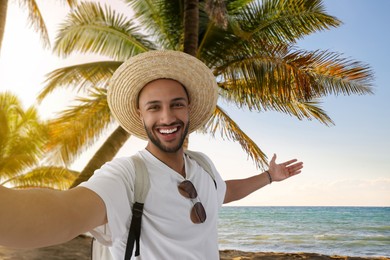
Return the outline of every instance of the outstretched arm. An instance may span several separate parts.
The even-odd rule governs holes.
[[[60,191],[45,189],[13,190],[0,186],[0,245],[18,248],[30,248],[47,246],[62,243],[70,240],[80,234],[88,231],[99,225],[106,223],[106,211],[104,203],[98,195],[86,188],[80,187],[65,191]]]
[[[229,180],[226,181],[226,192],[225,196],[224,203],[227,203],[241,199],[252,193],[257,190],[269,184],[274,181],[277,182],[281,181],[296,175],[300,173],[303,167],[303,163],[299,162],[295,159],[287,161],[283,163],[277,164],[276,161],[276,154],[274,154],[270,162],[269,170],[262,173],[245,179]]]

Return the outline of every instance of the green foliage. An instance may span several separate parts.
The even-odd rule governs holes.
[[[38,116],[37,111],[33,106],[24,110],[18,98],[9,92],[0,93],[0,185],[8,184],[18,188],[35,187],[65,188],[69,186],[76,176],[74,172],[61,167],[45,166],[47,167],[37,166],[45,154],[45,149],[49,134],[46,123],[41,121]]]
[[[216,77],[220,90],[220,98],[240,109],[259,112],[271,110],[288,114],[300,120],[317,120],[326,125],[335,124],[320,106],[322,98],[329,95],[371,94],[373,74],[368,65],[350,59],[342,58],[342,54],[319,50],[310,52],[301,50],[295,45],[297,41],[310,34],[339,26],[341,21],[326,13],[321,0],[228,0],[224,1],[199,1],[199,32],[197,57],[208,65]],[[84,90],[91,89],[93,93],[102,88],[107,88],[107,82],[115,69],[129,57],[148,50],[159,49],[183,50],[183,33],[184,0],[127,0],[132,16],[117,13],[107,6],[101,7],[98,3],[86,2],[77,6],[62,25],[53,50],[63,57],[75,53],[95,54],[109,57],[114,59],[97,63],[82,64],[57,70],[48,75],[47,85],[39,98],[43,98],[57,87],[71,87]],[[99,108],[101,121],[91,119],[97,116],[97,110],[87,108],[86,100],[81,100],[80,107],[85,111],[81,117],[76,106],[61,114],[52,124],[66,132],[66,138],[58,138],[53,147],[64,147],[59,154],[65,162],[70,162],[99,136],[110,122],[108,109]],[[267,165],[267,158],[261,150],[219,106],[214,115],[201,131],[215,135],[218,131],[223,138],[239,142],[258,167],[262,168]],[[209,13],[219,8],[223,12],[226,26],[221,26]],[[103,106],[104,91],[98,99],[91,97],[89,102],[101,100]],[[65,122],[72,120],[78,127],[72,127]],[[209,5],[214,2],[220,5],[215,9]]]
[[[110,113],[106,98],[106,89],[91,89],[87,98],[77,98],[78,105],[63,111],[58,118],[51,120],[48,125],[50,137],[48,143],[48,147],[51,152],[52,161],[59,163],[64,163],[71,162],[75,159],[74,155],[78,153],[79,147],[87,147],[92,145],[95,143],[96,139],[106,128],[111,122]],[[56,149],[58,143],[62,144],[60,149]],[[61,161],[54,161],[55,158],[61,158]],[[57,157],[55,153],[59,153]]]
[[[122,14],[118,14],[109,7],[102,7],[98,4],[90,2],[83,2],[70,14],[60,30],[56,39],[55,48],[59,55],[65,56],[74,51],[78,51],[82,53],[89,52],[95,53],[121,60],[126,59],[139,53],[147,50],[151,47],[145,39],[143,34],[139,33],[140,29],[129,19]]]

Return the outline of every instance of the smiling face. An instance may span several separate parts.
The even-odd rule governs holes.
[[[189,121],[189,101],[188,96],[184,88],[179,82],[168,79],[158,79],[147,84],[140,93],[138,102],[141,121],[142,121],[149,139],[147,147],[150,152],[159,152],[174,153],[180,150],[188,133]]]

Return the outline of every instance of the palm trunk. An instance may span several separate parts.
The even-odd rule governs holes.
[[[197,55],[198,42],[199,24],[199,0],[185,0],[184,19],[184,52],[189,54],[193,56]]]
[[[5,28],[6,23],[6,19],[8,7],[8,0],[0,0],[0,52],[1,50],[2,44]]]
[[[81,183],[88,180],[93,174],[95,170],[100,168],[105,162],[112,160],[119,150],[129,138],[130,134],[123,129],[120,125],[108,138],[91,159],[75,181],[73,183],[70,188],[75,187]]]
[[[184,19],[184,52],[193,56],[197,56],[199,32],[199,0],[185,0]],[[183,147],[184,149],[188,149],[189,141],[189,136],[187,136],[184,142]]]

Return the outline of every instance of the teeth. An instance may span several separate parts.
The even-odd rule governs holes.
[[[170,134],[178,130],[176,129],[178,128],[174,128],[170,129],[162,129],[158,130],[161,132],[159,133],[166,134]]]

